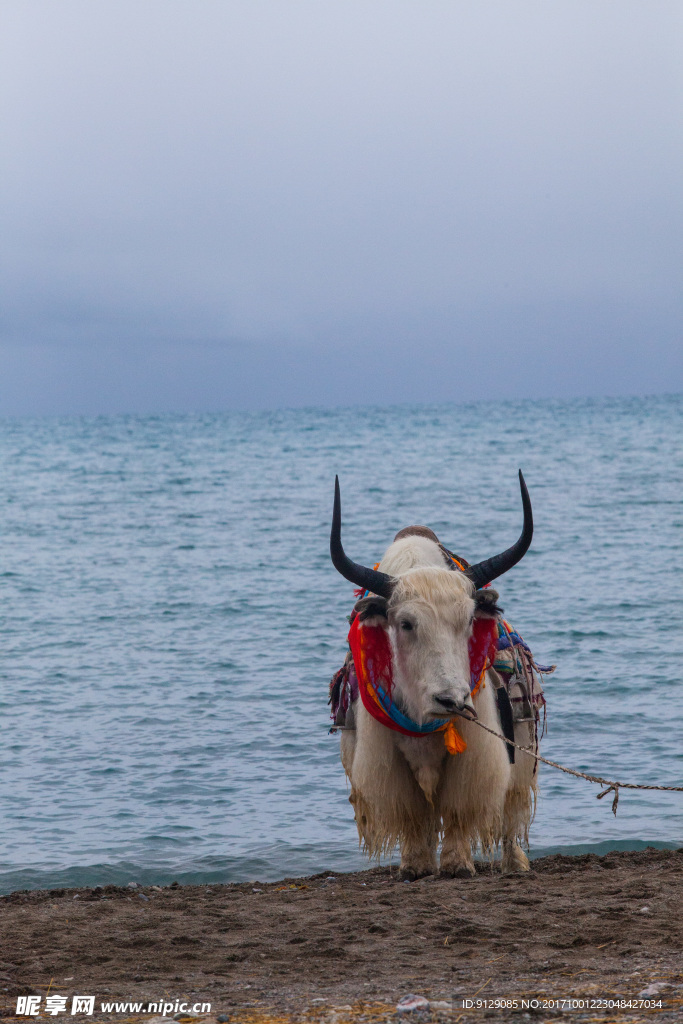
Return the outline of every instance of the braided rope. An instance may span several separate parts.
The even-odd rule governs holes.
[[[500,739],[509,746],[513,747],[540,761],[563,772],[608,787],[602,792],[597,795],[596,799],[601,799],[613,791],[614,797],[612,804],[612,811],[616,817],[620,788],[665,791],[683,791],[683,786],[669,786],[646,784],[623,783],[610,780],[569,768],[542,756],[530,748],[522,746],[506,738],[478,720],[472,720],[474,724]]]

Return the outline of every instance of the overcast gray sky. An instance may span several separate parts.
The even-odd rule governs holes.
[[[2,0],[0,38],[2,157],[0,414],[212,410],[277,406],[668,392],[682,390],[683,3],[652,0],[500,0],[412,0],[98,0]]]

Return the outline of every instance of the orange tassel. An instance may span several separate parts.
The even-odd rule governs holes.
[[[450,720],[444,731],[444,739],[446,748],[449,753],[453,755],[464,752],[467,748],[467,744],[463,737],[459,734],[453,721]]]

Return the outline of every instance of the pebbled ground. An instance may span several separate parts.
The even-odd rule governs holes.
[[[483,864],[474,880],[429,878],[405,884],[387,867],[346,875],[328,873],[276,883],[36,891],[17,892],[0,899],[0,1014],[13,1020],[18,995],[51,993],[68,997],[67,1012],[46,1020],[154,1019],[155,1013],[103,1012],[102,1000],[209,1002],[212,1011],[197,1015],[206,1020],[265,1021],[299,1019],[334,1022],[396,1019],[396,1002],[410,992],[432,1000],[432,1008],[409,1014],[404,1020],[587,1021],[683,1021],[683,851],[649,851],[575,857],[555,856],[534,861],[531,873],[505,877]],[[600,1000],[633,1000],[651,984],[659,985],[660,1008],[601,1006]],[[96,995],[94,1015],[71,1017],[71,998],[75,994]],[[588,1001],[586,1006],[570,1010],[550,1002],[570,998]],[[521,999],[538,999],[540,1006],[521,1007]]]

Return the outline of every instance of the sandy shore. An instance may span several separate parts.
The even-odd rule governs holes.
[[[102,1011],[101,1001],[173,1002],[200,1003],[211,1003],[211,1011],[189,1013],[205,1020],[323,1020],[331,1022],[398,1019],[396,1003],[410,992],[427,997],[432,1007],[408,1014],[403,1020],[588,1021],[683,1021],[683,852],[650,851],[576,857],[554,856],[535,861],[529,875],[502,876],[485,865],[472,880],[431,878],[404,884],[386,867],[347,875],[328,873],[279,883],[35,891],[15,893],[0,899],[0,983],[3,1018],[14,1019],[18,995],[41,995],[41,1019],[71,1019],[72,995],[96,995],[95,1012],[78,1020],[158,1019],[160,1012]],[[67,1010],[56,1016],[43,1016],[47,992],[67,997]],[[638,1005],[615,1010],[599,1000],[636,1000]],[[571,998],[587,1002],[575,1010],[550,1002]],[[663,1009],[640,1007],[645,989]],[[480,1005],[462,1006],[466,999],[480,1000]],[[521,1000],[538,1000],[538,1005],[523,1006]],[[497,1007],[501,999],[518,1005]]]

